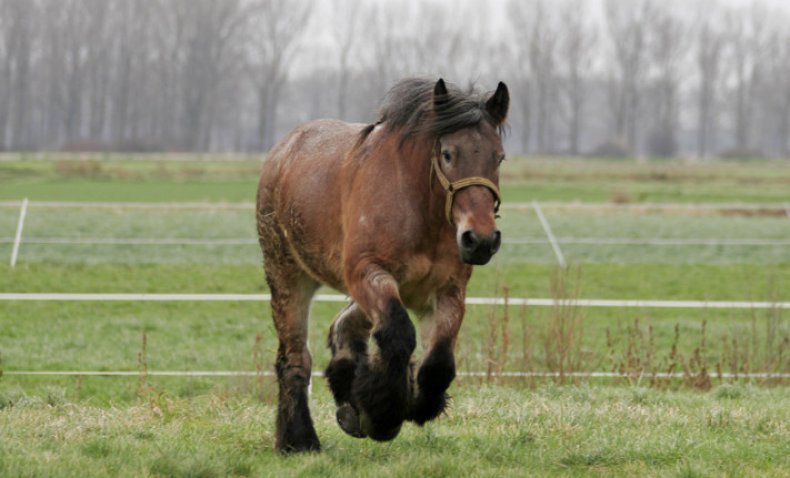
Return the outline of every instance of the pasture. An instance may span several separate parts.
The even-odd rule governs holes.
[[[330,395],[321,379],[314,380],[315,423],[327,451],[323,455],[281,459],[272,454],[275,385],[270,376],[276,343],[267,303],[251,301],[181,302],[0,301],[0,475],[152,475],[175,476],[376,474],[440,476],[463,473],[495,476],[589,472],[604,475],[781,475],[787,469],[790,399],[784,378],[742,378],[749,373],[790,374],[790,325],[783,309],[582,307],[570,302],[558,307],[469,305],[457,348],[460,377],[450,390],[455,399],[447,416],[421,430],[409,425],[395,442],[383,445],[346,438],[335,425]],[[503,170],[502,250],[490,265],[476,270],[468,296],[520,298],[790,302],[790,214],[781,207],[790,202],[790,164],[779,162],[685,163],[555,159],[509,159]],[[24,157],[5,155],[0,160],[0,210],[0,293],[154,293],[265,294],[251,207],[260,163],[255,157],[55,156]],[[315,303],[310,337],[316,372],[329,360],[325,340],[328,324],[343,304]],[[16,268],[8,265],[20,211],[20,199],[30,199]],[[570,268],[564,272],[530,201],[538,201]],[[123,371],[128,376],[30,376],[14,372]],[[157,376],[156,371],[246,371],[240,376]],[[728,206],[722,208],[634,207],[663,202]],[[620,377],[586,378],[573,373],[612,372]],[[159,203],[191,203],[177,208]],[[94,204],[121,201],[141,204]],[[499,377],[504,373],[534,376]]]

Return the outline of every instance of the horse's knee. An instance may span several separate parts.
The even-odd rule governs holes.
[[[417,374],[417,392],[409,415],[409,419],[421,425],[439,415],[445,410],[448,398],[446,392],[455,377],[455,365],[452,347],[449,340],[443,340],[436,343],[422,363]]]

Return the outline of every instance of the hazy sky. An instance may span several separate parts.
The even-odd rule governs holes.
[[[302,44],[302,57],[292,71],[296,76],[308,74],[320,67],[331,68],[335,66],[337,44],[332,32],[333,24],[341,13],[335,0],[317,0],[311,20],[312,24],[307,35]],[[427,6],[445,6],[449,12],[464,10],[485,11],[485,15],[472,15],[479,21],[488,22],[491,33],[510,28],[507,19],[507,5],[512,0],[487,0],[483,3],[479,0],[350,0],[351,5],[361,2],[368,5],[400,2],[405,10],[412,11],[428,10]],[[770,9],[778,8],[790,12],[790,0],[658,0],[668,5],[687,10],[691,17],[707,11],[706,5],[714,4],[736,7],[747,7],[753,4],[762,5]],[[587,6],[585,14],[602,22],[602,5],[607,0],[542,0],[549,5],[555,2],[575,2]],[[411,25],[403,25],[403,31],[410,31]],[[617,0],[624,4],[633,0]]]

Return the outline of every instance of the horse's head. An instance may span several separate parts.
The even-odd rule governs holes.
[[[506,85],[500,82],[496,91],[485,100],[483,119],[475,126],[465,127],[451,133],[443,135],[438,139],[432,162],[433,172],[446,192],[445,213],[446,219],[456,227],[456,238],[461,259],[468,264],[481,265],[488,263],[501,246],[501,233],[496,226],[496,215],[500,200],[499,187],[499,167],[505,156],[499,130],[506,118],[509,102],[509,93]],[[434,108],[440,108],[448,93],[444,81],[440,79],[434,87]]]

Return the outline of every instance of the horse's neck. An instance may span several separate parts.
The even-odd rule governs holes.
[[[399,158],[402,163],[403,171],[410,179],[415,192],[414,199],[417,204],[411,205],[425,217],[426,223],[437,240],[440,237],[448,225],[444,215],[445,194],[433,173],[431,167],[431,156],[436,152],[434,143],[423,141],[410,142],[403,145]]]

